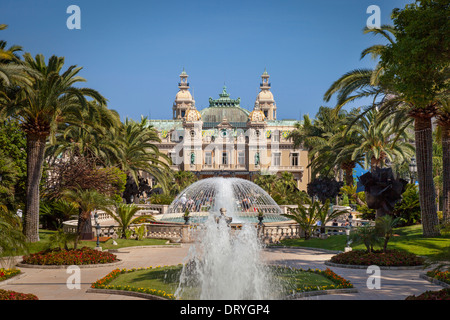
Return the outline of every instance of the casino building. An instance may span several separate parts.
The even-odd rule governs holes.
[[[306,186],[310,181],[310,171],[308,167],[308,151],[301,149],[294,149],[293,144],[287,137],[295,127],[296,120],[277,120],[277,107],[271,89],[270,77],[266,70],[261,76],[260,91],[251,110],[241,106],[240,98],[235,99],[231,98],[224,85],[218,99],[209,98],[209,105],[199,110],[189,90],[188,74],[183,69],[172,109],[173,113],[173,120],[148,120],[149,124],[158,131],[161,141],[158,146],[160,151],[172,158],[172,169],[177,170],[193,171],[200,179],[214,176],[235,177],[253,180],[257,174],[279,174],[284,171],[292,172],[300,190],[306,190]]]

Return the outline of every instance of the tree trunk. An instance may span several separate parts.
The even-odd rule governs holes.
[[[442,139],[443,161],[443,221],[448,223],[450,220],[450,123],[445,123],[442,127]]]
[[[436,207],[435,192],[433,177],[432,162],[433,151],[432,146],[432,128],[431,117],[419,116],[414,117],[417,166],[417,172],[419,184],[419,195],[422,219],[423,236],[428,237],[432,237],[440,235],[438,227],[439,224]]]
[[[42,176],[42,171],[44,160],[44,155],[46,139],[46,135],[27,134],[27,172],[26,195],[26,204],[23,224],[23,232],[29,242],[35,242],[39,241],[39,217],[40,199],[39,188]]]
[[[342,168],[344,170],[345,176],[345,184],[348,186],[352,186],[354,185],[353,176],[353,170],[355,167],[356,166],[354,162],[350,161],[343,163]]]

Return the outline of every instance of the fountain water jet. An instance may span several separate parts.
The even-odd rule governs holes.
[[[279,285],[270,271],[268,266],[261,260],[261,254],[262,246],[257,236],[257,230],[254,224],[244,223],[240,230],[231,229],[225,219],[215,219],[211,215],[202,226],[199,232],[199,239],[190,248],[186,263],[183,268],[178,289],[175,294],[176,297],[181,298],[207,300],[252,300],[275,299],[279,298]]]

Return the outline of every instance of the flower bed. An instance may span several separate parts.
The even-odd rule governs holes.
[[[450,289],[441,289],[443,290],[435,291],[427,291],[418,296],[412,295],[413,296],[409,296],[404,300],[450,300]]]
[[[328,268],[326,270],[314,269],[310,269],[306,270],[302,269],[290,268],[279,266],[274,266],[273,271],[275,275],[289,276],[291,279],[295,279],[297,273],[301,273],[310,272],[321,276],[329,280],[332,284],[316,286],[299,286],[297,283],[297,287],[290,288],[289,292],[299,293],[317,291],[339,289],[346,289],[353,288],[353,285],[347,280],[341,277]],[[165,268],[171,268],[172,270],[181,269],[182,265],[177,265],[179,266],[171,267],[162,266],[144,268],[122,269],[116,269],[111,272],[91,285],[91,289],[99,289],[120,290],[129,291],[148,294],[172,300],[176,299],[175,295],[162,290],[158,290],[145,287],[135,287],[128,285],[112,285],[111,282],[123,274],[143,270],[152,270],[157,271],[162,270]]]
[[[0,289],[0,300],[39,300],[38,297],[32,294],[28,294],[20,293],[13,291]]]
[[[330,285],[316,286],[302,286],[295,288],[295,292],[306,292],[326,290],[340,289],[344,289],[353,288],[353,285],[347,280],[338,275],[328,268],[324,270],[316,269],[307,269],[307,270],[299,268],[295,268],[279,267],[278,265],[276,273],[279,273],[280,269],[288,270],[295,278],[295,273],[304,272],[309,272],[317,274],[322,276],[332,281],[334,283]]]
[[[0,282],[6,280],[19,274],[20,274],[20,270],[16,269],[8,269],[0,268]]]
[[[120,290],[131,291],[140,293],[149,294],[162,297],[166,299],[173,300],[175,299],[174,295],[166,292],[162,290],[159,290],[148,288],[137,287],[116,285],[110,285],[108,284],[119,276],[119,275],[132,272],[143,270],[160,269],[161,265],[155,268],[151,267],[145,268],[119,269],[116,269],[112,271],[104,277],[98,280],[90,286],[94,289],[101,289]]]
[[[446,283],[450,284],[450,271],[428,271],[426,274],[427,276],[438,280]]]
[[[423,264],[425,260],[424,258],[416,256],[415,254],[396,250],[389,250],[385,253],[381,251],[376,251],[369,253],[363,250],[353,250],[348,252],[338,254],[332,257],[330,261],[333,263],[347,265],[360,265],[367,266],[371,265],[384,266],[419,266]]]
[[[23,263],[35,265],[79,265],[102,264],[118,261],[116,255],[106,252],[96,250],[86,247],[79,249],[71,249],[67,250],[55,249],[50,249],[26,256],[23,256]]]

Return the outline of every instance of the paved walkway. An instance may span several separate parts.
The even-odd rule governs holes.
[[[20,268],[23,273],[19,278],[4,284],[0,284],[0,288],[25,293],[33,293],[42,300],[138,300],[138,298],[118,295],[86,293],[91,284],[104,276],[114,269],[121,268],[145,267],[163,265],[172,265],[182,263],[188,252],[189,245],[182,245],[181,247],[161,248],[122,248],[117,255],[122,261],[121,265],[81,269],[81,289],[68,289],[66,285],[67,279],[71,274],[66,273],[66,269],[48,269]],[[439,290],[443,288],[418,277],[424,270],[407,270],[389,271],[381,270],[381,289],[368,289],[366,284],[368,276],[365,269],[350,269],[330,267],[334,272],[348,280],[358,289],[358,293],[333,295],[326,295],[304,298],[311,300],[332,300],[341,299],[364,300],[402,300],[406,297],[413,294],[418,295],[427,290]],[[330,259],[333,254],[298,248],[272,248],[264,250],[263,257],[267,262],[301,268],[315,268],[324,269],[328,267],[323,263]]]

